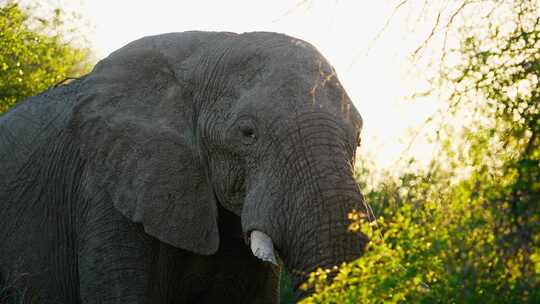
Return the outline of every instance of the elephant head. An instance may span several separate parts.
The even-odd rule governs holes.
[[[72,126],[82,140],[81,151],[87,164],[84,174],[86,192],[104,190],[121,213],[133,222],[141,223],[147,233],[170,245],[200,254],[211,255],[219,248],[218,204],[237,215],[245,237],[257,257],[274,262],[277,254],[297,277],[297,284],[306,278],[302,276],[318,267],[326,267],[356,258],[362,254],[366,239],[347,232],[347,215],[352,209],[364,210],[362,198],[353,176],[353,163],[362,123],[362,119],[336,77],[335,71],[317,50],[306,42],[279,34],[258,32],[245,34],[185,32],[143,38],[126,46],[99,63],[83,81]]]

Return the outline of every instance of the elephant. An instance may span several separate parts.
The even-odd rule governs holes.
[[[313,45],[284,34],[265,32],[242,33],[189,31],[144,37],[128,44],[97,63],[91,72],[67,83],[60,84],[17,104],[0,118],[0,270],[4,277],[18,277],[13,286],[24,289],[26,298],[42,303],[278,303],[280,274],[283,267],[292,273],[296,300],[311,293],[300,287],[310,272],[360,258],[368,241],[367,236],[348,232],[350,210],[367,211],[353,174],[356,150],[359,145],[362,118],[337,78],[335,70]]]

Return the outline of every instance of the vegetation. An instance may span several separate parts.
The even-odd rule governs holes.
[[[460,41],[459,48],[443,50],[440,73],[434,81],[435,89],[446,102],[444,109],[433,121],[438,121],[433,140],[440,144],[440,153],[426,170],[405,170],[397,179],[388,175],[383,181],[367,190],[366,197],[379,217],[376,222],[368,222],[366,214],[355,212],[350,214],[352,231],[366,233],[371,240],[364,257],[333,270],[320,270],[312,274],[306,285],[316,288],[317,293],[302,303],[540,303],[540,110],[539,86],[540,68],[540,3],[534,1],[463,1],[473,5],[477,18],[456,28]],[[361,186],[366,189],[364,178],[370,172],[361,172],[359,176]]]
[[[75,29],[68,28],[66,22],[71,19],[62,9],[55,9],[51,16],[41,16],[36,7],[28,7],[24,8],[15,1],[6,1],[0,0],[0,113],[4,112],[17,102],[25,98],[36,94],[71,77],[75,77],[87,71],[90,66],[88,62],[89,49],[84,46],[84,41],[80,41],[78,45],[75,41],[67,41],[68,36],[75,34]]]

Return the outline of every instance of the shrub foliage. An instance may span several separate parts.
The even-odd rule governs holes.
[[[88,60],[89,50],[83,46],[84,42],[80,41],[80,46],[73,41],[67,41],[69,34],[75,37],[75,29],[71,29],[66,26],[66,20],[69,20],[68,15],[60,9],[53,10],[52,16],[39,17],[37,7],[30,7],[24,8],[15,1],[0,1],[0,113],[4,112],[17,102],[25,98],[36,94],[70,77],[74,77],[86,72],[89,68]]]

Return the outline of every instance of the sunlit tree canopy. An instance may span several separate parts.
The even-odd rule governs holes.
[[[89,50],[80,40],[78,44],[66,40],[66,34],[76,30],[68,28],[65,22],[69,17],[60,9],[55,9],[51,16],[37,16],[35,8],[23,6],[14,1],[0,1],[0,113],[5,111],[19,101],[25,98],[36,94],[70,77],[75,77],[88,70],[88,60]]]

